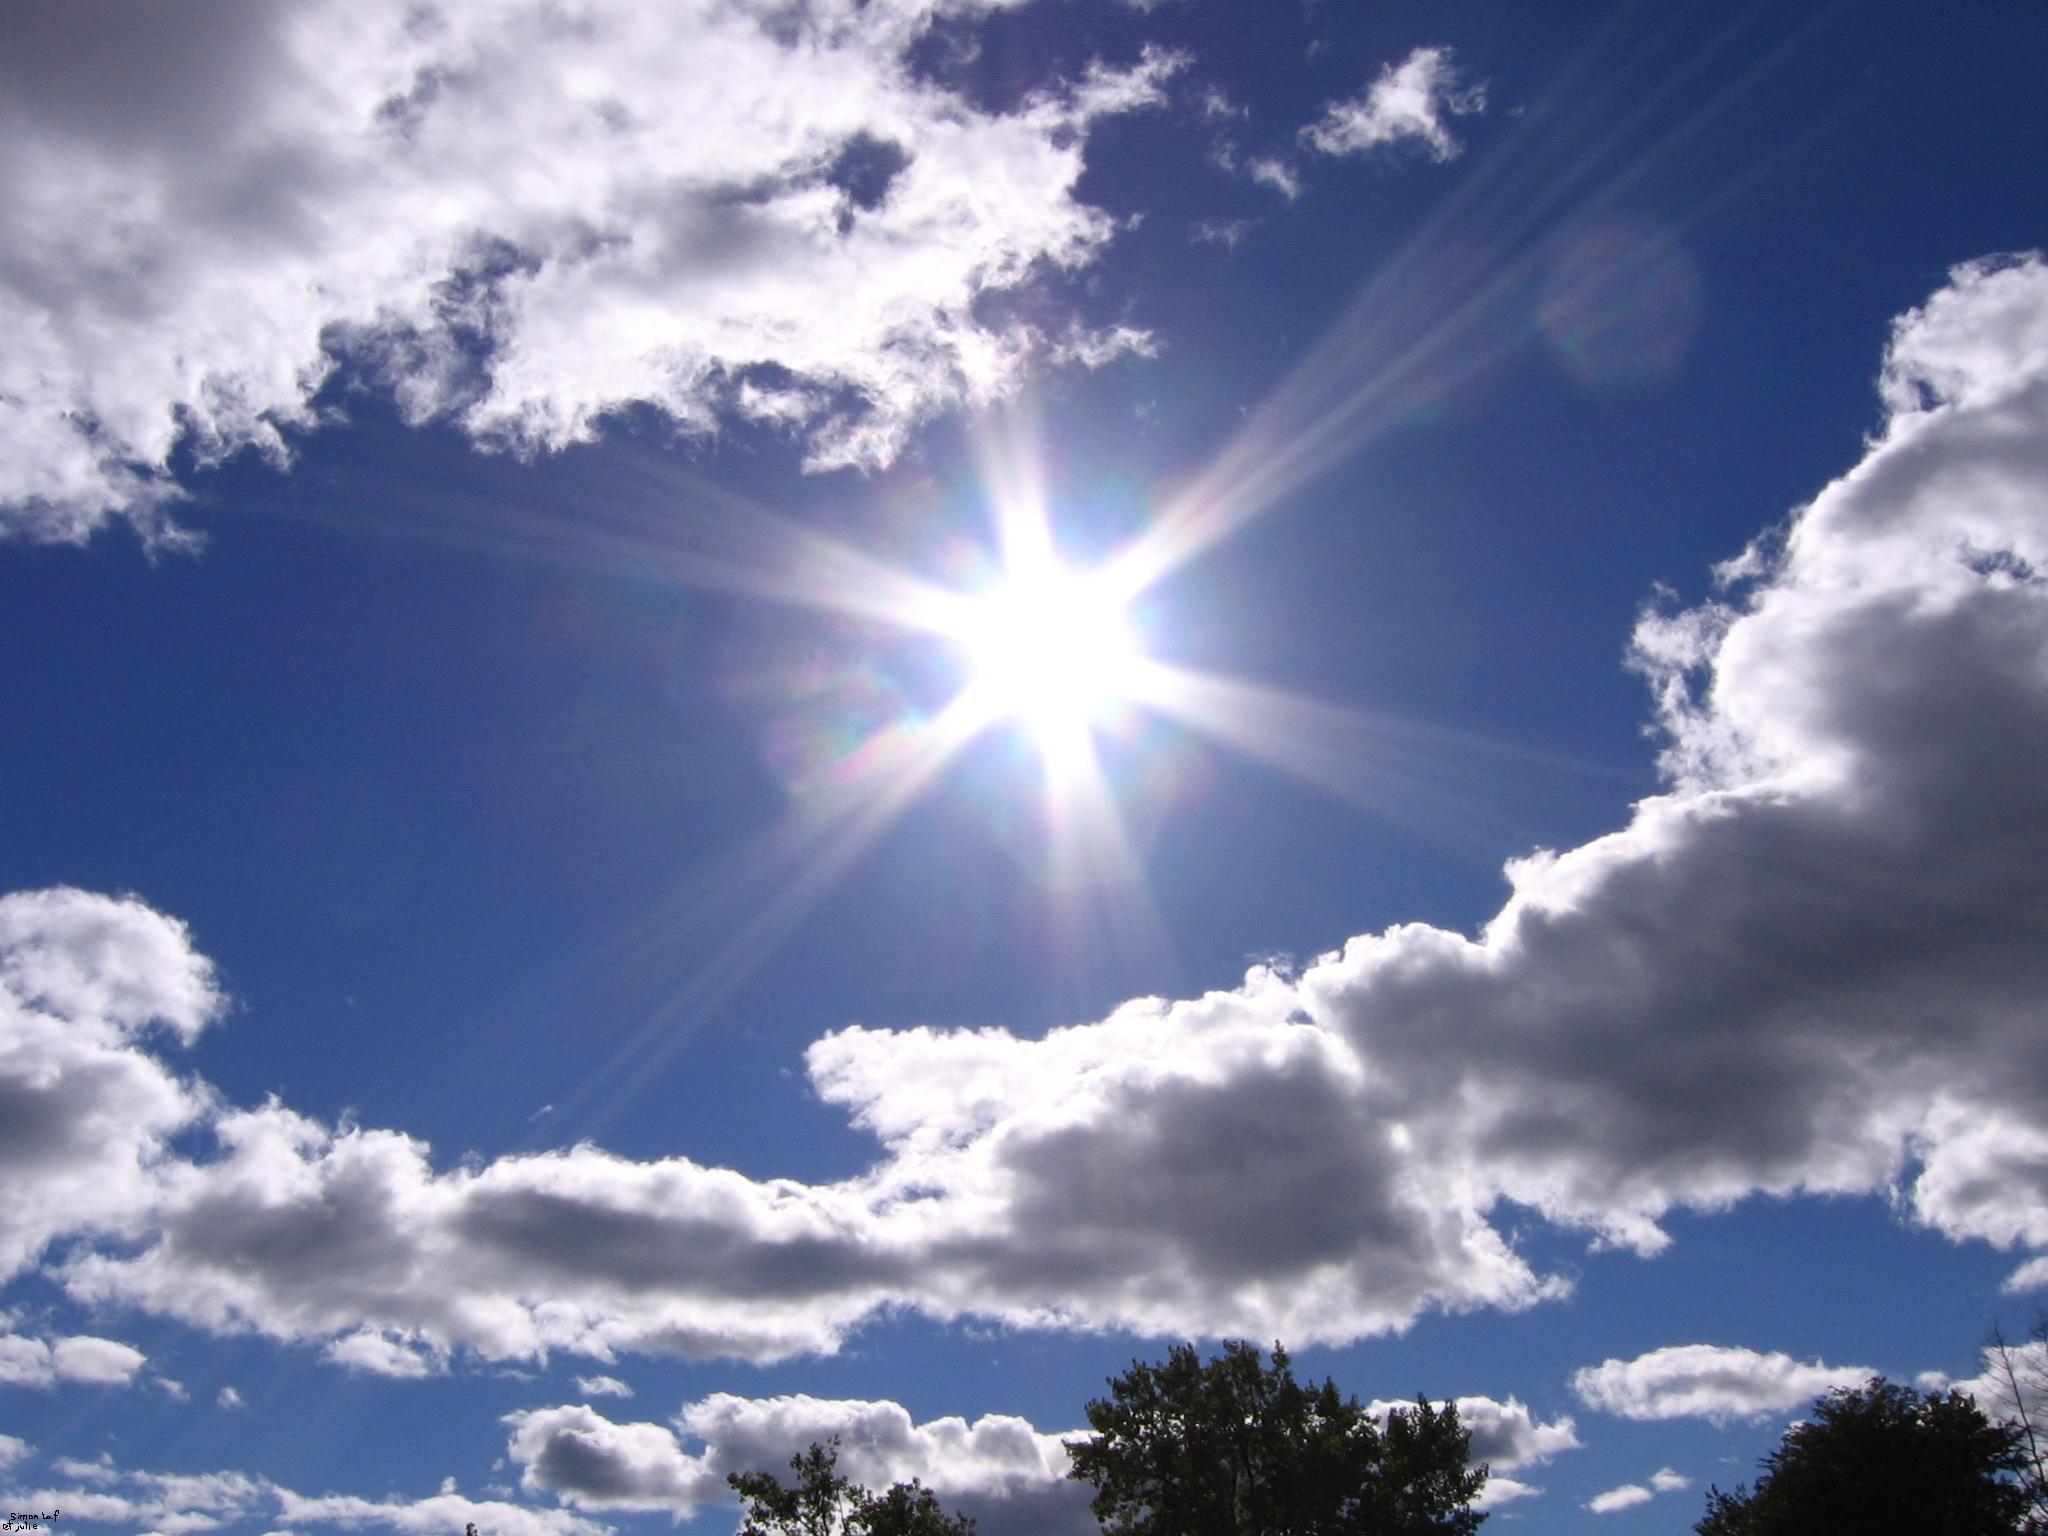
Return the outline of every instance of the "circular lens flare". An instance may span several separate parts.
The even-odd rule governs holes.
[[[1125,692],[1139,653],[1119,596],[1101,577],[1050,569],[1012,576],[975,604],[960,637],[972,665],[975,687],[983,693],[991,714],[1021,718],[1042,736],[1069,733]]]

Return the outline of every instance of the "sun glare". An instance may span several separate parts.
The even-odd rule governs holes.
[[[992,716],[1019,718],[1040,734],[1065,733],[1085,724],[1102,706],[1124,695],[1139,652],[1120,597],[1102,577],[1049,568],[1027,575],[1014,575],[975,603],[959,636],[973,670],[973,684]]]

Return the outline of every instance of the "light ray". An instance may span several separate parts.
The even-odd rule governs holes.
[[[1000,565],[1006,579],[1033,579],[1058,567],[1046,492],[1042,437],[1037,403],[1028,393],[987,414],[974,435],[982,485],[992,504]]]
[[[1161,967],[1178,974],[1180,958],[1149,890],[1091,734],[1083,726],[1062,733],[1056,743],[1057,765],[1049,761],[1047,813],[1051,830],[1055,901],[1053,915],[1059,953],[1073,958],[1101,947],[1156,974]]]
[[[647,579],[887,623],[898,628],[934,633],[955,633],[964,620],[968,599],[674,466],[621,450],[607,462],[603,484],[578,485],[576,495],[548,494],[527,481],[514,498],[435,484],[430,501],[416,484],[391,483],[386,493],[376,496],[375,470],[365,470],[366,501],[328,517],[315,510],[301,515],[333,526],[512,557],[549,567]]]
[[[736,910],[753,910],[704,964],[570,1093],[558,1102],[566,1114],[578,1111],[608,1085],[618,1085],[607,1109],[589,1118],[600,1125],[687,1041],[696,1027],[776,950],[831,887],[924,794],[958,752],[990,723],[985,699],[968,690],[956,697],[937,717],[921,725],[877,733],[863,748],[857,772],[822,788],[755,841],[724,859],[651,931],[643,927],[640,948],[653,951],[672,945],[681,934],[720,924]]]
[[[1378,712],[1346,708],[1253,683],[1146,660],[1133,669],[1132,699],[1227,747],[1378,817],[1492,853],[1499,838],[1485,835],[1490,807],[1500,802],[1499,777],[1535,773],[1614,780],[1627,776],[1570,758]]]
[[[1496,366],[1529,338],[1528,296],[1550,254],[1546,237],[1571,219],[1586,220],[1620,204],[1633,187],[1672,167],[1685,147],[1744,108],[1766,82],[1844,13],[1841,4],[1821,9],[1692,113],[1644,148],[1633,149],[1641,123],[1674,96],[1683,80],[1732,46],[1761,11],[1731,23],[1709,47],[1669,60],[1667,48],[1631,46],[1614,27],[1504,137],[1411,238],[1381,266],[1307,356],[1254,411],[1249,422],[1167,502],[1153,525],[1117,561],[1119,589],[1132,596],[1221,541],[1417,412]],[[1709,190],[1673,226],[1689,230],[1799,148],[1780,145]],[[1611,124],[1596,137],[1585,126],[1598,120]]]

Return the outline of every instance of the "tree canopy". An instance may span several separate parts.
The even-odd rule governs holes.
[[[1073,1477],[1095,1485],[1094,1511],[1108,1536],[1463,1536],[1486,1517],[1470,1507],[1486,1480],[1487,1468],[1469,1466],[1470,1433],[1460,1426],[1454,1404],[1432,1407],[1426,1399],[1388,1414],[1384,1424],[1326,1378],[1319,1388],[1297,1382],[1285,1351],[1276,1344],[1269,1368],[1256,1346],[1234,1340],[1206,1363],[1187,1345],[1173,1347],[1163,1365],[1134,1362],[1128,1372],[1109,1381],[1110,1395],[1086,1406],[1093,1436],[1068,1442]]]
[[[946,1513],[931,1490],[914,1479],[875,1494],[836,1472],[838,1439],[816,1443],[789,1461],[795,1481],[786,1485],[770,1472],[731,1473],[726,1480],[743,1500],[743,1521],[738,1536],[973,1536],[975,1522],[969,1517]]]
[[[2019,1427],[1989,1420],[1970,1397],[1956,1392],[1928,1395],[1876,1376],[1860,1389],[1836,1389],[1815,1403],[1811,1418],[1788,1429],[1778,1449],[1765,1456],[1755,1488],[1709,1489],[1706,1513],[1694,1527],[1699,1536],[1806,1536],[1838,1531],[1866,1536],[2010,1536],[2021,1528],[2028,1505]]]

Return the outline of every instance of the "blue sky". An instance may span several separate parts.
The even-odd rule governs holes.
[[[125,8],[32,3],[0,15],[0,710],[0,1498],[82,1530],[461,1532],[530,1536],[733,1527],[723,1479],[837,1432],[859,1477],[921,1477],[999,1536],[1092,1529],[1057,1446],[1109,1375],[1181,1338],[1278,1340],[1367,1400],[1456,1396],[1493,1471],[1493,1519],[1526,1532],[1685,1530],[1821,1390],[1868,1376],[1971,1383],[1991,1326],[2023,1335],[2048,1277],[2048,858],[2048,268],[2042,261],[2040,7],[1733,7],[764,0],[674,7],[366,4]]]

